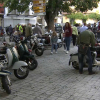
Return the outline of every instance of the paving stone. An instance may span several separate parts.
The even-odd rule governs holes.
[[[72,43],[71,46],[70,52],[69,54],[65,54],[62,47],[58,49],[58,54],[55,54],[51,55],[50,52],[50,48],[49,50],[45,50],[43,55],[40,57],[36,56],[36,58],[38,62],[38,66],[35,70],[31,71],[26,79],[20,80],[15,77],[14,74],[11,75],[12,84],[11,88],[12,92],[10,95],[7,95],[6,92],[1,89],[0,90],[0,100],[100,100],[100,72],[99,68],[95,68],[95,67],[92,69],[99,73],[92,75],[88,75],[87,67],[86,69],[85,67],[84,72],[81,76],[78,71],[79,70],[75,70],[71,65],[69,66],[68,64],[70,56],[70,53],[74,53],[77,52],[77,47],[73,48]],[[13,69],[12,72],[13,73]]]

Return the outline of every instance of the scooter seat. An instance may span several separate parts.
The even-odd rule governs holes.
[[[34,57],[34,55],[24,55],[24,58],[30,58]]]
[[[72,54],[74,53],[70,54],[70,56],[74,56],[73,55],[75,56],[76,55],[77,57],[78,53]]]
[[[0,54],[6,54],[6,49],[8,48],[4,47],[0,47]]]

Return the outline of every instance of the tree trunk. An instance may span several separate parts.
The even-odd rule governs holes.
[[[49,31],[50,30],[54,30],[52,31],[56,30],[54,28],[54,18],[56,17],[52,16],[50,15],[52,14],[48,14],[48,17],[46,14],[45,19],[47,24],[48,30]]]
[[[61,6],[60,3],[61,5],[63,0],[49,0],[48,2],[48,6],[46,6],[46,12],[45,19],[47,23],[48,31],[51,30],[55,31],[53,30],[55,30],[54,27],[54,20],[56,16],[57,16],[59,11],[60,11]]]
[[[48,31],[51,30],[55,31],[53,30],[55,30],[54,27],[54,19],[50,19],[52,20],[48,21],[47,25],[48,27]]]

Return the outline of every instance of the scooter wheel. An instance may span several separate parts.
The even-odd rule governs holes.
[[[44,50],[42,48],[39,48],[35,49],[35,52],[37,56],[39,56],[43,55]]]
[[[23,66],[18,69],[14,69],[14,75],[19,79],[24,79],[28,76],[29,72],[29,71],[28,67],[24,66]]]
[[[62,43],[58,43],[58,48],[61,48],[62,47]]]
[[[73,68],[76,68],[74,69],[79,70],[79,66],[78,62],[75,61],[73,62],[72,63]]]
[[[7,95],[8,94],[11,94],[11,90],[8,78],[8,76],[2,76],[1,80],[2,82],[2,86],[4,90],[6,90]]]
[[[31,70],[33,70],[37,68],[38,64],[37,60],[34,58],[30,58],[28,62],[28,66],[29,64],[28,68]]]

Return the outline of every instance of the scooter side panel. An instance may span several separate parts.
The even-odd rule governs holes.
[[[78,63],[78,55],[74,55],[70,57],[70,62],[72,62],[77,61]]]
[[[12,69],[18,69],[23,66],[28,66],[28,64],[26,62],[22,61],[17,61],[17,63],[16,61],[12,67]]]
[[[7,54],[8,66],[9,68],[11,66],[13,58],[13,56],[10,49],[7,49]]]

